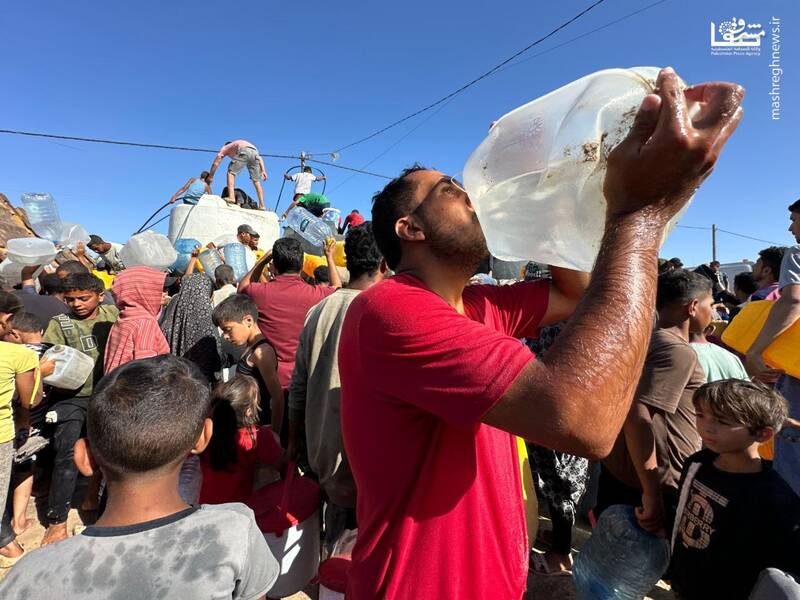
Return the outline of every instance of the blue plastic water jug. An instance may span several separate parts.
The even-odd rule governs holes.
[[[600,517],[591,535],[577,556],[573,570],[573,580],[578,596],[583,600],[641,600],[656,584],[668,567],[670,554],[668,541],[644,531],[636,521],[633,506],[615,505],[605,510]]]
[[[233,268],[234,274],[237,281],[241,280],[248,271],[246,260],[246,250],[243,244],[237,242],[235,243],[226,244],[222,249],[225,263]]]

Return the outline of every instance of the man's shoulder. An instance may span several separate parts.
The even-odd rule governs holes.
[[[222,504],[202,504],[199,510],[192,514],[198,520],[216,520],[220,519],[229,520],[240,525],[248,527],[254,522],[255,518],[253,510],[244,504],[240,503],[226,503]]]

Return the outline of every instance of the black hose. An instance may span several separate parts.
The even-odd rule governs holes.
[[[160,212],[165,208],[170,205],[171,201],[169,201],[163,205],[148,218],[144,223],[134,234],[134,235],[142,232],[145,228],[149,226],[151,220],[156,217],[156,215]],[[163,221],[162,218],[159,222]]]

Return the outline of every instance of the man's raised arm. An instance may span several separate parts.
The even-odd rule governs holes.
[[[652,327],[657,273],[657,254],[665,225],[685,204],[712,169],[724,145],[742,118],[743,88],[731,83],[709,83],[681,90],[679,79],[672,69],[665,69],[659,75],[656,92],[644,98],[630,134],[609,154],[604,189],[607,205],[605,232],[587,293],[552,348],[540,359],[529,362],[501,399],[484,415],[484,422],[554,449],[595,459],[608,455],[628,413],[645,357]],[[692,121],[688,115],[686,100],[699,103],[701,111]]]

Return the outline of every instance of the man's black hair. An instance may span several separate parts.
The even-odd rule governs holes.
[[[254,301],[248,296],[243,294],[234,294],[224,300],[214,308],[212,315],[213,324],[220,328],[224,323],[229,322],[241,323],[247,315],[251,316],[255,322],[258,318],[258,308]]]
[[[351,212],[356,214],[360,214],[359,210],[357,209],[353,209]]]
[[[10,292],[0,291],[0,313],[16,315],[22,312],[24,307],[22,303],[16,295]]]
[[[42,289],[46,295],[54,295],[59,293],[63,293],[64,289],[62,279],[55,273],[48,273],[41,278]]]
[[[90,247],[101,244],[104,244],[105,242],[102,237],[94,234],[92,234],[88,237],[90,237],[88,244]]]
[[[709,266],[715,266],[713,265],[721,266],[721,264],[719,261],[713,260],[709,263]]]
[[[770,268],[774,279],[778,280],[780,273],[781,263],[785,253],[786,247],[771,246],[758,252],[763,265]]]
[[[236,279],[234,270],[230,265],[224,264],[217,267],[214,272],[214,276],[217,287],[220,288],[227,284],[236,285]]]
[[[798,199],[790,205],[789,204],[788,210],[792,212],[800,213],[800,199]]]
[[[677,257],[674,257],[668,260],[676,268],[681,268],[685,265],[684,264],[681,259]]]
[[[741,272],[734,277],[734,289],[738,289],[749,296],[756,292],[758,288],[752,272]]]
[[[90,273],[74,273],[69,275],[62,280],[63,288],[63,292],[80,291],[90,291],[99,294],[103,293],[105,289],[103,282],[97,277]]]
[[[315,284],[326,284],[330,283],[330,278],[329,271],[328,267],[324,265],[320,265],[314,269],[313,274]]]
[[[202,171],[199,178],[203,181],[205,182],[208,177],[210,173],[209,172],[204,170],[205,171]]]
[[[354,228],[349,228],[345,241],[345,251],[347,267],[352,281],[364,275],[372,275],[378,271],[382,258],[373,231],[373,223],[368,221]]]
[[[712,286],[710,281],[702,275],[682,269],[675,269],[659,274],[658,281],[656,305],[658,310],[670,305],[685,305],[691,301],[712,293]]]
[[[55,272],[58,274],[62,273],[67,275],[71,274],[88,273],[90,272],[88,268],[80,262],[76,260],[68,260],[58,266]]]
[[[310,166],[304,166],[303,168],[303,172],[310,173],[314,172]]]
[[[193,362],[171,355],[160,356],[132,361],[117,368],[103,378],[96,387],[88,405],[87,430],[91,450],[107,479],[116,480],[129,475],[151,472],[184,459],[197,441],[210,408],[211,396],[205,378]]]
[[[13,328],[26,333],[42,333],[44,328],[40,319],[33,313],[23,311],[14,315],[11,324]]]
[[[303,265],[303,252],[301,244],[299,240],[291,238],[280,238],[273,244],[272,260],[278,274],[291,273],[299,273]]]
[[[377,244],[390,269],[395,270],[400,261],[402,249],[400,240],[395,231],[395,224],[397,220],[409,214],[413,210],[414,200],[413,194],[415,186],[406,176],[419,170],[427,170],[427,168],[416,163],[410,167],[403,170],[399,176],[391,181],[379,192],[372,197],[372,219],[374,236]]]

